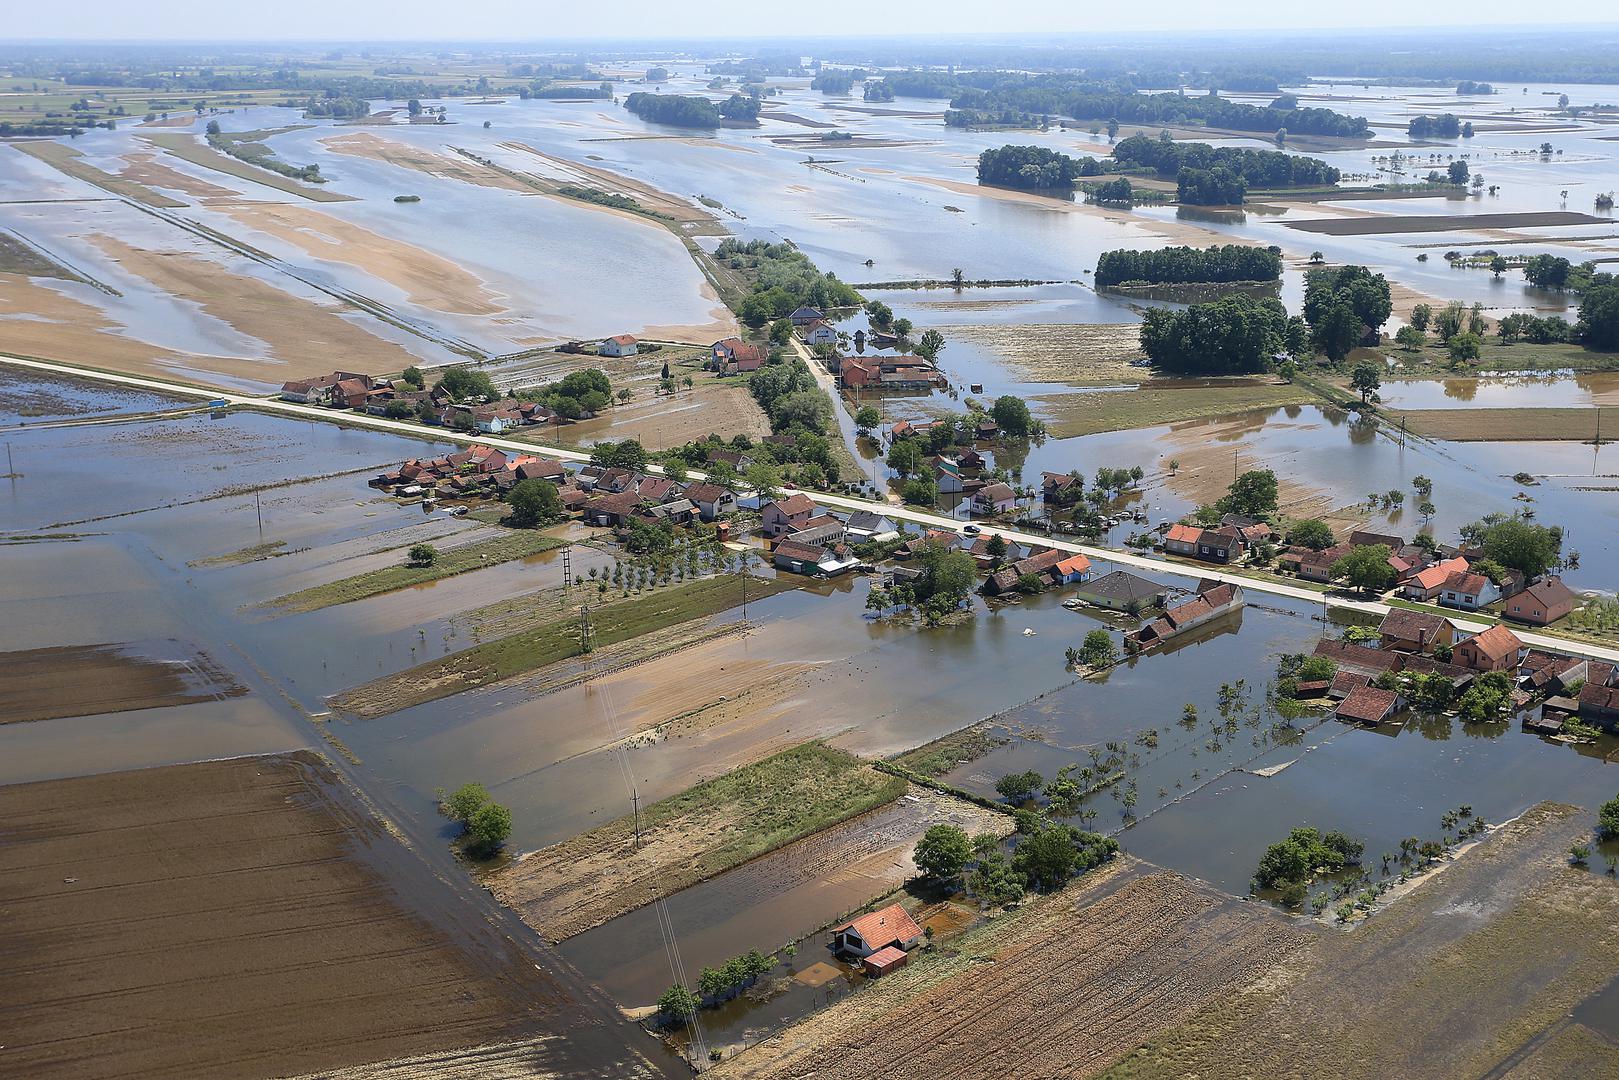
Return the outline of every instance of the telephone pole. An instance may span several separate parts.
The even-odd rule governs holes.
[[[639,816],[639,809],[638,804],[639,798],[637,790],[632,790],[632,811],[634,816],[635,836],[635,846],[637,850],[641,844],[641,826]]]
[[[262,508],[260,492],[255,491],[255,504],[258,523],[258,531],[261,544],[263,543],[264,537],[262,514]]]

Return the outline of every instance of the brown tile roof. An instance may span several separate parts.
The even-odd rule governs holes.
[[[1458,571],[1449,575],[1444,584],[1445,589],[1466,596],[1479,596],[1489,585],[1489,579],[1483,575],[1464,571]]]
[[[1198,595],[1209,604],[1211,608],[1218,608],[1231,604],[1237,597],[1237,587],[1230,583],[1208,583],[1200,582]]]
[[[1403,662],[1402,654],[1383,651],[1333,639],[1323,639],[1315,646],[1314,655],[1327,657],[1338,664],[1381,672],[1399,670]]]
[[[1012,568],[1020,577],[1026,574],[1038,574],[1057,566],[1066,556],[1064,552],[1053,549],[1029,557],[1013,564]]]
[[[786,498],[776,500],[766,506],[773,506],[786,517],[792,517],[811,512],[815,509],[815,502],[803,493],[796,493]]]
[[[1363,723],[1377,723],[1385,719],[1398,701],[1395,693],[1370,686],[1363,686],[1355,689],[1341,702],[1336,711],[1338,718]]]
[[[696,483],[689,486],[685,492],[685,497],[694,502],[713,503],[722,500],[727,494],[726,489],[716,484],[702,483]]]
[[[1379,626],[1380,633],[1403,641],[1413,641],[1424,645],[1442,630],[1447,621],[1442,616],[1424,612],[1416,612],[1397,608],[1389,611]]]
[[[1516,655],[1522,648],[1522,642],[1513,632],[1504,625],[1496,624],[1481,632],[1469,640],[1472,646],[1491,660],[1497,661]]]
[[[908,941],[920,936],[922,932],[913,919],[897,902],[833,928],[832,933],[836,934],[850,929],[854,930],[869,948],[880,949],[898,942]]]
[[[1332,680],[1330,690],[1347,694],[1360,687],[1368,686],[1370,679],[1366,676],[1349,670],[1341,670],[1336,672]]]
[[[1559,577],[1551,576],[1542,579],[1530,585],[1521,594],[1538,602],[1543,608],[1548,610],[1558,605],[1578,599],[1577,595],[1564,584]]]
[[[812,564],[818,563],[826,554],[824,549],[816,546],[784,539],[778,542],[774,550],[774,555]]]

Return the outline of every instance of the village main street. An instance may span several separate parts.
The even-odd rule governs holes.
[[[469,435],[442,428],[428,429],[417,423],[252,395],[221,391],[189,384],[111,372],[70,364],[0,354],[0,364],[75,378],[91,380],[311,420],[369,428],[437,441],[484,445],[525,454],[544,454],[564,461],[589,462],[590,453],[479,434]],[[1071,540],[984,524],[983,535],[999,535],[1010,542],[1083,554],[1094,562],[1157,573],[1170,572],[1241,585],[1243,589],[1376,616],[1386,615],[1394,607],[1384,602],[1336,596],[1274,580],[1224,573],[1211,568],[1173,563],[1117,550],[1076,543]],[[879,500],[816,492],[811,495],[818,504],[835,509],[868,511],[932,529],[960,532],[964,523],[949,517]],[[1515,629],[1514,634],[1528,646],[1619,664],[1619,648]],[[1449,615],[1458,630],[1477,633],[1492,624]],[[690,478],[703,479],[701,472],[691,471]],[[661,467],[651,464],[648,471],[661,472]]]

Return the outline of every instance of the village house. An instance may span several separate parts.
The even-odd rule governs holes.
[[[804,493],[795,493],[787,498],[774,500],[766,504],[761,511],[762,529],[765,536],[775,538],[802,528],[815,513],[816,507],[813,501]]]
[[[680,493],[679,485],[672,479],[666,476],[643,476],[639,477],[636,487],[637,492],[646,500],[655,503],[664,503]]]
[[[990,575],[983,586],[987,595],[1001,595],[1015,590],[1020,580],[1027,575],[1039,578],[1042,586],[1055,583],[1050,573],[1066,558],[1066,553],[1054,549],[1041,552],[1008,565]]]
[[[1484,672],[1516,670],[1524,647],[1519,638],[1503,625],[1496,624],[1457,645],[1453,652],[1453,659],[1456,664],[1478,672]]]
[[[1486,576],[1470,571],[1457,571],[1448,576],[1437,598],[1440,605],[1466,610],[1477,610],[1495,599],[1500,593]]]
[[[923,932],[901,905],[896,903],[832,928],[831,950],[840,955],[866,958],[886,948],[893,948],[904,951],[915,948],[922,940]]]
[[[1366,530],[1353,530],[1350,535],[1348,542],[1351,547],[1380,545],[1388,547],[1391,552],[1399,552],[1406,544],[1402,537],[1391,534],[1384,534]]]
[[[1016,508],[1016,493],[1010,486],[1002,482],[996,482],[980,489],[972,498],[972,512],[987,516],[1013,512]]]
[[[624,334],[606,338],[599,343],[597,349],[598,355],[608,357],[627,357],[637,355],[638,349],[637,339],[631,335]]]
[[[328,393],[338,380],[335,375],[318,377],[284,382],[279,395],[282,400],[303,404],[318,404],[325,400]]]
[[[1611,730],[1619,725],[1619,688],[1612,685],[1615,675],[1614,665],[1592,662],[1590,666],[1588,679],[1578,694],[1578,710],[1581,721]]]
[[[845,538],[845,529],[842,521],[831,515],[821,515],[811,519],[801,528],[789,532],[785,537],[797,544],[824,548],[841,544]]]
[[[1066,499],[1080,481],[1076,476],[1068,473],[1061,473],[1043,472],[1041,488],[1042,500],[1046,502],[1057,502]]]
[[[964,481],[959,468],[955,463],[941,457],[936,457],[931,461],[937,490],[940,494],[958,494],[964,491]]]
[[[1082,582],[1075,591],[1075,598],[1089,604],[1133,615],[1164,605],[1167,587],[1122,570]]]
[[[715,342],[712,347],[709,367],[722,374],[740,374],[758,370],[764,363],[767,355],[764,346],[746,342],[734,337]]]
[[[973,436],[976,441],[992,441],[999,438],[1000,430],[999,425],[992,420],[985,418],[978,421],[974,427]]]
[[[685,525],[697,516],[696,506],[685,498],[675,498],[665,502],[648,503],[643,494],[641,507],[636,511],[637,516],[656,522],[666,521],[678,525]]]
[[[1401,595],[1406,599],[1420,601],[1431,601],[1442,592],[1451,575],[1455,573],[1465,573],[1471,568],[1465,558],[1457,557],[1441,561],[1425,568],[1410,577],[1400,589]]]
[[[1163,536],[1163,548],[1166,553],[1191,557],[1195,557],[1198,552],[1198,545],[1204,530],[1194,525],[1176,523],[1170,525]]]
[[[842,360],[838,372],[841,385],[846,389],[856,390],[874,388],[889,390],[924,389],[943,384],[944,378],[931,363],[920,357],[912,356],[873,356],[869,357],[847,357]],[[891,437],[919,433],[932,425],[912,424],[901,421],[891,429]]]
[[[1577,595],[1564,584],[1558,576],[1548,576],[1540,579],[1510,597],[1504,605],[1503,613],[1506,618],[1538,626],[1548,625],[1570,614],[1579,601]]]
[[[474,408],[471,414],[474,426],[478,431],[488,434],[499,434],[523,424],[523,417],[516,407],[502,403]]]
[[[832,324],[824,320],[818,320],[802,325],[798,330],[799,335],[806,344],[812,347],[826,346],[835,347],[838,342],[838,332]]]
[[[801,306],[788,316],[790,322],[795,328],[805,326],[815,322],[824,320],[824,315],[820,310],[809,306]]]
[[[1373,678],[1385,672],[1396,672],[1402,670],[1405,664],[1404,654],[1372,648],[1336,639],[1321,639],[1314,648],[1313,655],[1325,657],[1333,661],[1338,668]]]
[[[1090,575],[1091,561],[1084,554],[1072,554],[1057,563],[1051,570],[1051,575],[1055,583],[1061,585],[1082,582]]]
[[[773,551],[772,561],[775,568],[794,573],[811,576],[833,576],[845,572],[858,564],[858,559],[854,558],[842,544],[823,546],[807,543],[801,543],[790,537],[778,541]]]
[[[1127,646],[1133,649],[1144,650],[1155,647],[1172,638],[1197,628],[1243,606],[1243,594],[1239,585],[1205,580],[1199,582],[1197,591],[1193,598],[1182,603],[1168,607],[1160,617],[1125,636]]]
[[[973,448],[952,448],[946,450],[945,453],[954,455],[958,467],[964,472],[977,472],[986,467],[987,461],[983,455]]]
[[[861,510],[850,513],[845,523],[846,533],[850,540],[856,543],[862,543],[880,539],[886,539],[898,536],[892,524],[875,512]]]
[[[1394,715],[1402,704],[1400,696],[1395,692],[1368,685],[1354,689],[1339,703],[1334,715],[1341,721],[1371,726],[1384,722]]]
[[[711,522],[722,516],[735,510],[735,497],[726,489],[718,485],[704,482],[691,484],[683,495],[694,504],[702,520]]]
[[[1582,685],[1590,680],[1590,663],[1587,659],[1550,653],[1540,650],[1530,649],[1520,661],[1519,672],[1522,687],[1532,693],[1565,693],[1577,685]]]
[[[339,380],[331,389],[329,397],[329,404],[336,408],[361,409],[365,407],[372,385],[372,380],[365,376],[351,376]]]
[[[1358,688],[1370,685],[1370,679],[1366,676],[1350,670],[1337,670],[1329,685],[1326,695],[1331,700],[1341,701]]]
[[[632,490],[598,495],[590,499],[584,506],[584,515],[587,522],[604,527],[615,527],[625,522],[634,512],[641,503],[641,497]]]
[[[1436,647],[1452,645],[1454,637],[1454,628],[1449,620],[1430,613],[1393,609],[1382,620],[1379,631],[1382,648],[1421,654],[1431,653]]]
[[[595,478],[595,488],[597,492],[618,493],[633,490],[636,486],[637,480],[636,476],[631,470],[621,467],[607,467]]]
[[[1209,561],[1227,563],[1240,559],[1245,549],[1245,544],[1237,526],[1224,525],[1218,528],[1202,530],[1197,542],[1197,557]]]

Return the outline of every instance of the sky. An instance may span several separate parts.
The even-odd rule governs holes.
[[[1129,31],[1359,28],[1442,26],[1520,25],[1536,19],[1539,28],[1612,20],[1614,9],[1588,2],[1529,9],[1519,0],[1471,0],[1462,16],[1452,5],[1412,3],[1408,0],[1358,0],[1351,4],[1301,3],[1296,0],[1162,0],[1119,8],[1070,0],[1019,0],[1018,4],[979,0],[817,0],[812,4],[786,4],[760,0],[613,0],[595,4],[566,0],[486,0],[448,5],[439,0],[275,0],[226,4],[215,0],[79,0],[65,5],[9,0],[2,37],[11,41],[44,39],[119,40],[537,41],[586,38],[682,38],[936,34],[1080,33]]]

